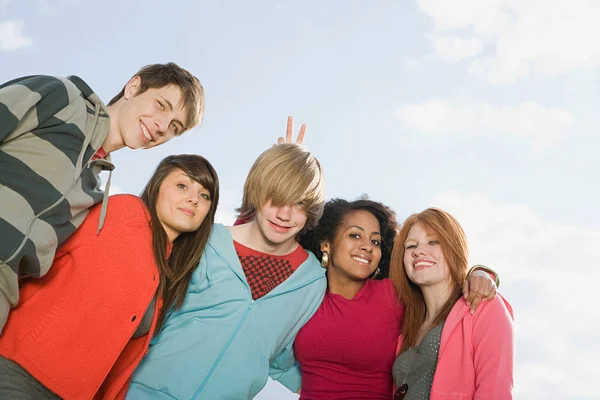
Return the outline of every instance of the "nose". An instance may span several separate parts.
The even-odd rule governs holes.
[[[373,250],[373,245],[370,239],[367,238],[367,239],[362,242],[361,245],[361,250],[368,252],[372,252]]]
[[[417,244],[415,248],[412,249],[412,254],[413,258],[418,258],[416,257],[424,255],[427,253],[423,245]]]
[[[278,219],[285,221],[289,221],[291,218],[292,206],[290,205],[283,205],[278,208],[276,215]]]
[[[192,205],[197,206],[199,202],[199,196],[197,193],[193,193],[190,191],[187,201],[192,204]]]
[[[168,117],[166,114],[162,114],[164,115],[157,116],[154,121],[158,133],[163,133],[167,131],[170,122]]]

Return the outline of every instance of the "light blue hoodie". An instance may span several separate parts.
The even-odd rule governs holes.
[[[293,354],[293,342],[298,331],[314,314],[322,301],[326,288],[325,271],[311,252],[308,258],[291,276],[262,298],[254,301],[234,246],[230,231],[222,225],[215,224],[202,258],[194,273],[182,308],[171,314],[160,334],[153,339],[148,353],[134,372],[127,396],[127,400],[166,399],[236,399],[252,399],[265,385],[269,376],[296,392],[301,385],[299,368]]]

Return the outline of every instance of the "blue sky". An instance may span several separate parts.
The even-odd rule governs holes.
[[[455,214],[469,236],[472,263],[487,263],[501,272],[502,290],[515,307],[517,336],[515,399],[592,399],[599,392],[594,386],[600,355],[600,334],[594,326],[600,315],[593,302],[600,273],[596,267],[600,254],[600,192],[597,188],[600,87],[600,3],[591,1],[530,0],[521,3],[510,0],[284,1],[174,1],[0,0],[0,82],[28,74],[79,75],[107,102],[139,67],[150,63],[174,61],[194,72],[204,85],[207,98],[204,125],[159,148],[146,151],[121,150],[112,156],[117,165],[112,182],[122,192],[139,193],[160,159],[169,154],[192,152],[206,156],[217,169],[223,186],[219,220],[228,222],[240,201],[244,178],[256,156],[284,132],[287,115],[308,126],[306,144],[325,166],[328,197],[354,198],[364,193],[393,207],[401,219],[434,204]],[[270,383],[260,398],[295,398]]]

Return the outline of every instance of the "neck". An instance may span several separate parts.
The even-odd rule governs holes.
[[[173,243],[175,239],[179,236],[179,233],[176,232],[169,227],[162,224],[164,230],[167,237],[168,243],[171,244]]]
[[[443,307],[450,298],[452,292],[450,284],[446,282],[442,282],[431,286],[421,286],[421,290],[423,294],[426,306],[426,322],[432,322],[439,314]]]
[[[241,225],[230,227],[233,239],[241,244],[254,250],[269,254],[278,256],[282,255],[286,255],[294,251],[298,247],[298,242],[293,238],[283,243],[275,243],[268,240],[259,228],[255,221],[251,221],[251,222]]]
[[[119,106],[121,99],[114,104],[107,107],[108,112],[110,117],[110,126],[109,131],[105,140],[102,145],[102,148],[108,153],[125,147],[125,145],[120,134],[119,128],[117,123]]]
[[[335,294],[343,296],[346,300],[352,300],[363,286],[365,281],[363,280],[353,280],[347,277],[340,276],[336,273],[337,269],[333,269],[331,265],[327,270],[327,276],[328,288],[329,292]]]

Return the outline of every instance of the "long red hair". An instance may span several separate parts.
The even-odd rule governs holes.
[[[411,281],[406,274],[404,262],[405,246],[409,231],[415,224],[419,223],[427,233],[438,238],[444,258],[450,272],[451,296],[435,318],[432,326],[436,326],[446,319],[452,308],[461,295],[461,288],[467,274],[468,262],[468,250],[466,236],[458,221],[450,214],[438,208],[429,208],[420,213],[409,216],[403,224],[394,244],[390,265],[390,277],[398,293],[400,301],[405,305],[405,314],[402,332],[403,342],[400,351],[402,352],[415,345],[417,334],[426,317],[426,307],[423,295],[419,287]]]

